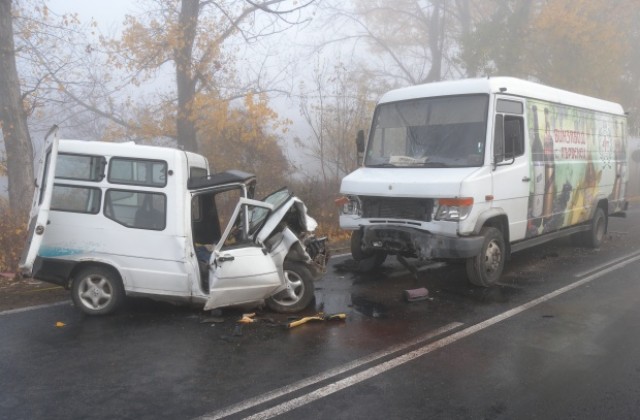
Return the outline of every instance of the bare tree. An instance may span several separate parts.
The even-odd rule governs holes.
[[[437,81],[459,74],[456,55],[457,40],[467,29],[473,13],[469,0],[446,1],[442,0],[401,0],[390,2],[383,0],[353,0],[347,3],[342,2],[330,8],[330,21],[337,29],[337,36],[326,41],[326,45],[347,42],[366,45],[368,54],[359,53],[359,58],[368,71],[375,77],[389,79],[391,86],[412,85]]]
[[[311,130],[311,136],[305,141],[299,140],[308,155],[319,164],[324,188],[335,188],[343,176],[354,170],[357,166],[355,139],[358,130],[368,127],[375,100],[371,91],[371,86],[362,75],[361,71],[350,70],[341,62],[333,65],[317,63],[311,83],[301,85],[301,114]]]
[[[7,158],[7,170],[9,182],[9,198],[11,209],[14,214],[23,213],[25,218],[31,201],[31,197],[33,174],[33,151],[26,120],[26,115],[23,105],[23,98],[20,91],[20,84],[16,66],[15,49],[12,16],[11,0],[0,0],[0,124],[2,128]]]

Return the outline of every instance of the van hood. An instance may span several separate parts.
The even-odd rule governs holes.
[[[343,178],[340,191],[342,194],[355,195],[387,196],[398,197],[422,197],[426,198],[449,197],[459,195],[461,182],[468,177],[482,169],[478,167],[464,168],[370,168],[362,167]]]

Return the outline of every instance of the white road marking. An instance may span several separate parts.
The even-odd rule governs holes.
[[[70,300],[69,300],[48,304],[39,305],[22,308],[13,309],[9,310],[1,311],[0,316],[13,314],[25,312],[46,308],[63,305],[67,304],[71,304]]]
[[[269,401],[286,395],[298,391],[303,388],[320,382],[357,368],[413,346],[417,345],[450,331],[463,325],[462,323],[454,322],[424,334],[406,342],[392,346],[383,350],[345,364],[275,390],[241,402],[218,411],[199,417],[203,420],[211,420],[223,418],[248,409]]]
[[[576,273],[573,277],[579,278],[598,271],[607,266],[633,257],[639,255],[640,255],[640,251],[636,251],[636,252],[631,253],[619,258],[612,260],[588,270],[580,273]]]
[[[588,283],[606,274],[616,270],[640,259],[640,255],[630,254],[630,256],[620,258],[624,260],[611,265],[607,263],[600,266],[605,268],[573,283],[512,309],[479,323],[452,334],[439,340],[387,361],[325,386],[300,397],[295,398],[245,418],[252,420],[259,420],[269,419],[320,399],[339,391],[369,379],[455,342],[501,322],[565,293]],[[206,416],[202,419],[218,419],[240,411],[227,412],[222,410]],[[251,404],[246,404],[246,408],[250,408]],[[260,397],[253,399],[257,401]],[[241,404],[232,407],[239,407]]]
[[[330,260],[333,260],[337,258],[350,257],[351,257],[351,254],[349,253],[343,253],[345,254],[331,255]]]

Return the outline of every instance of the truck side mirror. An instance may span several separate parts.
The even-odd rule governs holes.
[[[365,144],[364,131],[362,130],[358,130],[356,140],[356,148],[358,153],[364,153]]]

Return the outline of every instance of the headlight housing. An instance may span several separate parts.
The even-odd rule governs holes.
[[[350,215],[361,216],[362,214],[360,201],[357,196],[347,195],[349,196],[342,196],[336,199],[335,202],[338,207],[341,214],[344,215]]]
[[[435,209],[434,220],[457,221],[464,220],[470,214],[473,204],[473,197],[463,197],[461,198],[441,198],[435,200]]]

